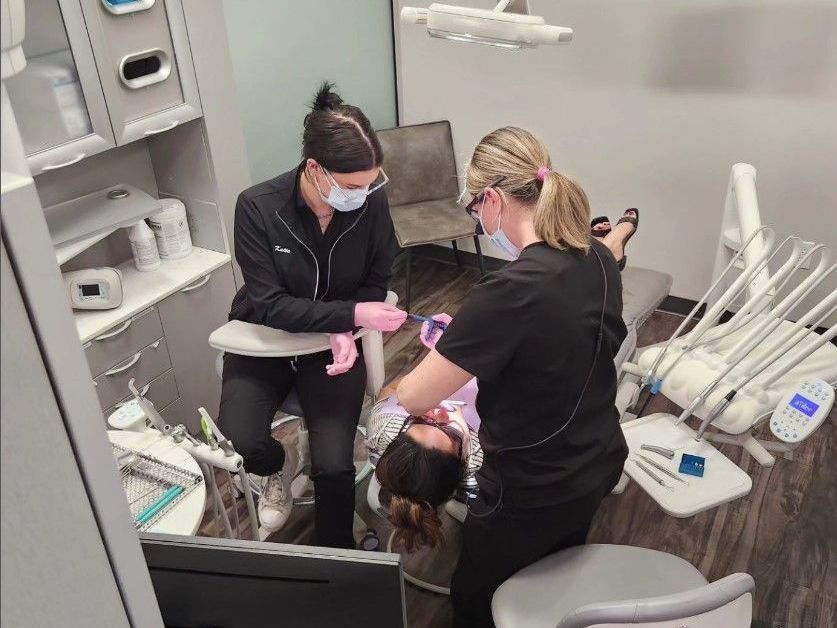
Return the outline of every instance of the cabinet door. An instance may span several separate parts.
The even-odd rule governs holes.
[[[8,92],[27,155],[30,169],[34,175],[78,162],[86,156],[114,147],[114,138],[80,5],[77,0],[26,0],[25,5],[25,20],[26,30],[23,48],[27,63],[24,70],[6,81]]]
[[[119,145],[169,130],[182,123],[201,116],[201,109],[181,0],[158,0],[140,5],[147,8],[123,14],[114,8],[129,6],[102,0],[81,0],[110,115],[116,141]]]
[[[231,266],[227,264],[159,303],[159,310],[182,403],[181,415],[175,418],[196,433],[199,427],[198,408],[202,406],[215,418],[219,407],[221,382],[215,370],[217,351],[208,345],[209,334],[226,322],[234,291]]]

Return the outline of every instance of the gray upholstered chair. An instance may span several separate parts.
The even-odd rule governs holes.
[[[384,153],[384,166],[390,181],[386,189],[398,244],[406,251],[406,281],[405,298],[408,311],[411,303],[411,248],[420,245],[451,241],[458,266],[461,262],[456,240],[472,236],[478,257],[481,273],[485,272],[479,240],[475,231],[476,225],[458,203],[459,189],[450,125],[447,120],[377,131]]]

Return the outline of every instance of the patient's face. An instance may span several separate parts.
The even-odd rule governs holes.
[[[449,413],[444,410],[432,410],[424,416],[436,425],[417,422],[413,423],[406,429],[406,433],[415,441],[426,448],[431,448],[455,455],[467,455],[469,430],[460,410]],[[437,425],[446,425],[446,429],[441,429]]]

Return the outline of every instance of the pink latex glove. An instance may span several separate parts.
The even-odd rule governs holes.
[[[407,314],[406,312],[394,306],[381,302],[364,302],[356,304],[354,312],[354,322],[356,326],[379,331],[394,331],[400,328],[406,320]]]
[[[333,356],[334,362],[326,366],[326,371],[329,376],[334,376],[342,374],[352,368],[358,356],[358,353],[355,341],[351,332],[336,334],[330,334],[329,338]]]
[[[423,322],[419,334],[420,341],[428,348],[432,350],[444,332],[437,327],[434,331],[429,340],[426,338],[429,327],[429,323]],[[452,317],[445,313],[430,316],[432,319],[449,325],[452,321]]]

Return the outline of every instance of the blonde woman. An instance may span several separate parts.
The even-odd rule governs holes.
[[[485,457],[476,477],[480,489],[463,526],[463,547],[452,583],[455,626],[491,626],[491,597],[498,586],[518,570],[561,548],[584,543],[592,519],[601,501],[617,483],[627,452],[615,409],[616,375],[613,360],[627,331],[622,320],[621,279],[616,259],[606,246],[591,236],[590,211],[586,194],[576,182],[553,169],[548,152],[534,136],[520,128],[505,127],[486,135],[476,148],[465,174],[466,188],[473,198],[465,208],[494,243],[515,260],[485,278],[471,291],[454,319],[438,315],[449,324],[443,336],[438,330],[428,342],[432,350],[398,386],[398,401],[411,415],[423,416],[474,377],[479,381],[476,408],[482,420],[478,435]],[[415,496],[404,495],[419,527],[432,517],[432,509]],[[412,432],[436,430],[434,425],[414,425]]]

